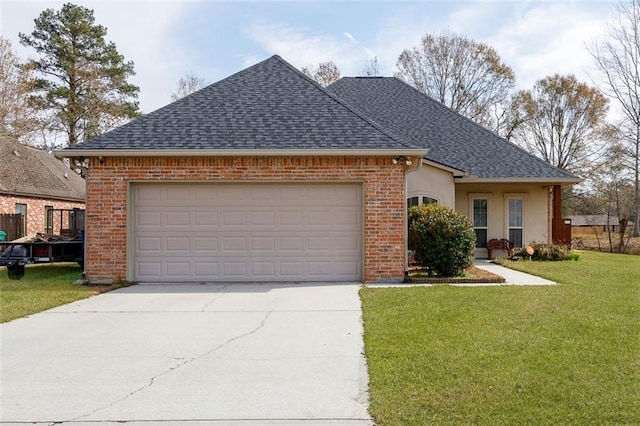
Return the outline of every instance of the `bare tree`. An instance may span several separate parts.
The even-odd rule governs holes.
[[[604,81],[603,90],[605,94],[616,100],[622,111],[624,119],[618,128],[623,137],[624,142],[623,161],[631,171],[633,175],[634,191],[634,217],[633,236],[640,236],[640,0],[622,1],[617,5],[617,15],[615,21],[608,26],[608,30],[603,39],[596,43],[590,48],[590,52]]]
[[[175,101],[188,95],[192,93],[202,89],[207,86],[207,82],[202,78],[193,73],[194,72],[189,72],[177,82],[176,86],[176,90],[171,95],[171,101]]]
[[[365,76],[371,77],[375,77],[380,76],[380,74],[378,60],[377,56],[372,59],[369,59],[365,61],[365,65],[361,73]]]
[[[592,171],[594,164],[594,156],[603,149],[605,140],[611,137],[611,130],[606,121],[606,115],[608,108],[608,99],[596,89],[578,81],[573,75],[563,76],[557,74],[537,81],[532,89],[519,92],[514,99],[515,114],[521,125],[514,131],[513,140],[531,153],[538,156],[556,167],[584,176]]]
[[[24,143],[34,144],[35,133],[42,127],[33,104],[30,100],[29,94],[35,87],[35,79],[32,74],[32,69],[21,63],[12,46],[10,41],[0,36],[0,132]]]
[[[500,131],[503,122],[507,117],[506,110],[512,90],[515,85],[515,75],[512,69],[502,62],[496,50],[487,44],[474,41],[464,36],[448,32],[437,35],[426,35],[422,38],[420,46],[405,50],[400,55],[397,62],[398,71],[395,75],[420,91],[469,118],[495,131]]]
[[[301,69],[302,73],[311,78],[324,87],[329,85],[340,79],[341,73],[339,69],[336,64],[332,61],[328,61],[326,62],[320,62],[317,66],[311,65],[306,66]]]

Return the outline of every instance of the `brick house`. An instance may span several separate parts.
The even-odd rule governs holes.
[[[0,137],[0,205],[0,214],[9,214],[22,213],[24,220],[24,235],[47,232],[52,233],[59,232],[60,225],[54,216],[50,213],[50,209],[84,209],[86,196],[84,179],[74,173],[60,161],[43,150],[24,145],[8,137]]]
[[[392,127],[366,113],[364,108],[339,93],[338,87],[322,88],[276,55],[160,109],[90,141],[58,152],[61,156],[86,159],[90,163],[87,176],[86,274],[89,280],[125,279],[146,282],[276,281],[382,281],[403,279],[406,262],[406,207],[415,195],[407,190],[424,180],[436,188],[449,172],[454,189],[463,170],[428,159],[432,142]],[[527,209],[542,201],[542,227],[547,231],[549,186],[578,182],[577,178],[563,173],[545,178],[539,192],[528,198]],[[437,201],[453,205],[459,196],[446,193]],[[470,184],[473,193],[490,191],[489,187]],[[501,180],[505,193],[512,192],[511,181]],[[454,128],[462,118],[456,115],[452,122],[443,123]],[[441,196],[429,189],[423,195]],[[390,98],[388,102],[403,102],[403,98]],[[546,164],[547,174],[557,170]],[[519,193],[529,187],[516,187]]]

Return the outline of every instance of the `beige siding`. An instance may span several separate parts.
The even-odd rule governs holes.
[[[471,200],[475,197],[485,197],[489,199],[488,239],[497,238],[508,238],[507,198],[512,197],[522,197],[524,201],[524,227],[523,244],[527,245],[533,242],[547,242],[550,238],[548,226],[549,217],[548,196],[549,187],[537,184],[456,184],[455,205],[456,209],[471,219]],[[481,250],[476,254],[480,257],[486,257],[486,250]]]
[[[429,165],[423,164],[421,167],[407,173],[407,198],[415,196],[429,196],[438,200],[440,204],[453,208],[455,207],[455,186],[452,172],[445,171]]]

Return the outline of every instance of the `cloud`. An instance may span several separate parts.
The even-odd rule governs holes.
[[[278,54],[299,68],[308,65],[326,61],[334,61],[344,75],[357,75],[364,66],[365,60],[370,58],[372,52],[357,42],[354,36],[346,32],[341,35],[336,35],[316,33],[307,29],[284,23],[272,23],[261,21],[254,21],[243,30],[245,36],[257,44],[268,54]],[[248,55],[244,63],[254,61],[254,55]]]
[[[149,112],[168,103],[171,90],[183,73],[184,63],[188,61],[184,54],[184,50],[177,47],[174,41],[173,31],[180,25],[181,20],[193,4],[189,2],[167,1],[158,2],[146,1],[74,1],[74,3],[94,10],[96,23],[107,27],[107,40],[113,41],[124,58],[134,62],[134,68],[137,74],[130,81],[140,87],[140,105],[143,112]],[[18,32],[30,34],[34,27],[33,20],[46,8],[59,10],[65,2],[61,1],[24,1],[2,0],[2,35],[10,39],[19,55],[25,58],[36,56],[34,50],[19,45]]]
[[[575,74],[579,80],[589,82],[587,71],[593,61],[587,49],[587,44],[599,36],[605,29],[606,22],[612,17],[612,9],[608,3],[594,3],[587,7],[579,7],[574,3],[537,3],[533,6],[522,10],[512,19],[505,23],[491,36],[484,39],[498,50],[504,62],[513,67],[516,72],[519,88],[529,88],[538,80],[552,74]]]

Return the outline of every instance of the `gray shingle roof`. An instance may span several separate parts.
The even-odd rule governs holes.
[[[79,201],[84,202],[86,198],[85,181],[53,156],[42,150],[23,145],[7,137],[0,137],[0,193],[28,196],[50,199]]]
[[[91,140],[66,149],[63,155],[71,151],[125,149],[217,150],[286,149],[320,150],[363,149],[368,150],[417,148],[367,119],[276,55],[268,59],[116,129]]]
[[[513,178],[534,179],[577,179],[575,176],[554,167],[486,129],[420,92],[396,78],[390,77],[357,77],[353,78],[343,78],[327,88],[366,115],[391,131],[406,138],[415,144],[429,149],[425,158],[432,161],[463,171],[475,177],[491,179]]]

